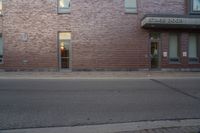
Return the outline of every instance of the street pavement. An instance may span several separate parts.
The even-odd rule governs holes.
[[[69,127],[89,125],[111,124],[144,121],[174,120],[193,119],[200,119],[200,79],[198,75],[185,77],[179,77],[183,74],[179,74],[171,78],[169,76],[161,78],[159,74],[155,77],[145,73],[144,75],[141,74],[137,80],[137,76],[131,79],[131,75],[121,79],[119,78],[112,78],[112,76],[107,76],[111,78],[105,78],[101,75],[99,79],[97,78],[92,79],[86,78],[71,78],[73,79],[63,77],[59,75],[60,79],[41,78],[41,79],[34,78],[26,79],[24,78],[28,75],[22,74],[21,78],[1,77],[0,82],[0,133],[5,130],[16,129],[38,128],[57,127]]]

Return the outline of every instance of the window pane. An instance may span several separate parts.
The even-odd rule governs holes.
[[[70,40],[71,38],[71,33],[69,32],[62,32],[60,33],[59,34],[59,40]]]
[[[62,58],[61,61],[61,67],[64,68],[69,68],[69,62],[70,62],[69,58]]]
[[[125,0],[125,7],[128,8],[136,8],[136,0]]]
[[[196,35],[193,34],[189,36],[189,56],[190,58],[197,57],[197,39]]]
[[[70,6],[70,0],[59,0],[59,7],[62,8],[69,8]]]
[[[175,34],[170,34],[169,41],[169,57],[172,58],[178,58],[178,36]]]
[[[193,11],[200,11],[200,0],[193,0]]]
[[[137,5],[136,0],[125,0],[125,4],[126,12],[137,12]]]

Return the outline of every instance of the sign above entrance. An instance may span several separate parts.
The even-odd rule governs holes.
[[[162,17],[158,16],[146,16],[146,18],[145,16],[141,22],[141,27],[146,28],[172,28],[176,29],[174,28],[190,29],[200,29],[200,18],[188,17],[175,17],[165,16],[167,17],[161,16]]]

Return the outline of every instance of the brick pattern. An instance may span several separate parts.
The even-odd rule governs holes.
[[[3,24],[2,29],[4,41],[4,63],[1,67],[8,69],[57,69],[57,32],[63,30],[70,29],[70,24],[65,22],[67,22],[70,20],[70,16],[67,14],[62,16],[57,14],[57,2],[52,0],[43,0],[45,1],[37,0],[32,0],[28,1],[20,0],[15,0],[11,1],[4,1],[3,6],[4,7],[3,14]],[[24,40],[22,39],[23,33],[28,34],[28,39]]]
[[[57,0],[12,0],[12,1],[3,1],[3,15],[0,19],[0,30],[3,34],[4,42],[4,64],[0,64],[0,68],[11,69],[9,70],[22,69],[20,70],[27,69],[31,70],[38,69],[48,69],[57,70],[59,67],[57,33],[60,31],[71,31],[72,35],[71,66],[73,70],[104,69],[119,70],[129,70],[150,68],[150,59],[149,32],[153,31],[140,28],[140,21],[145,14],[175,14],[184,15],[186,12],[186,4],[184,0],[138,0],[138,14],[126,14],[124,7],[124,0],[71,0],[71,12],[68,14],[57,14]],[[200,67],[199,65],[189,65],[186,58],[182,59],[180,65],[170,65],[167,58],[161,58],[162,62],[161,66],[165,68],[196,67]],[[168,51],[167,35],[168,31],[159,30],[162,34],[162,51]],[[183,30],[182,45],[182,51],[186,50],[187,33]],[[22,39],[24,34],[28,34],[28,39],[24,40]]]
[[[148,67],[148,60],[147,56],[148,48],[148,39],[142,39],[144,38],[148,38],[148,33],[145,31],[140,29],[140,20],[137,14],[125,14],[123,4],[124,6],[123,0],[112,1],[108,0],[95,1],[85,0],[82,2],[82,0],[75,0],[77,1],[71,4],[75,5],[72,11],[73,18],[72,19],[72,34],[74,35],[73,50],[73,66],[78,69],[97,68],[111,69],[124,68],[143,68]],[[85,3],[83,7],[79,8],[78,4],[81,3]]]

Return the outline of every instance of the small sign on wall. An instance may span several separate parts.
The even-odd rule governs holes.
[[[26,33],[21,33],[21,40],[25,42],[28,41],[28,34]]]
[[[167,52],[163,52],[163,57],[167,57],[168,52],[167,54]]]
[[[187,52],[183,52],[183,57],[187,57]]]

